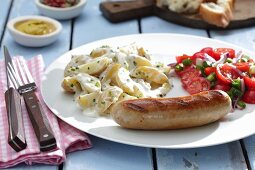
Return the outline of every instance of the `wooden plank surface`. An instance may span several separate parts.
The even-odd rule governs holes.
[[[58,166],[54,166],[48,165],[38,164],[30,166],[29,166],[25,164],[21,164],[12,168],[8,168],[4,170],[57,170],[59,169]]]
[[[46,66],[59,56],[65,52],[69,50],[70,43],[71,27],[71,21],[62,21],[63,30],[58,40],[52,44],[48,46],[35,48],[30,48],[22,46],[16,43],[7,30],[5,31],[4,36],[2,43],[2,45],[6,45],[7,47],[11,47],[10,51],[12,55],[22,55],[26,58],[30,58],[36,55],[41,54],[43,55]],[[11,19],[19,16],[30,15],[39,15],[39,13],[35,5],[34,1],[28,0],[14,0],[9,19]]]
[[[241,151],[240,142],[234,142],[226,145],[221,145],[203,148],[187,149],[176,150],[158,149],[157,152],[157,158],[158,170],[179,169],[192,169],[196,170],[200,169],[213,170],[217,169],[218,170],[222,169],[227,170],[242,170],[247,169],[244,157],[240,156]]]
[[[94,0],[92,1],[88,1],[87,5],[81,16],[75,19],[74,27],[73,42],[73,48],[77,47],[86,43],[94,41],[101,39],[117,36],[129,34],[135,34],[139,33],[138,30],[138,24],[137,20],[134,20],[121,23],[117,24],[113,24],[108,21],[104,18],[103,17],[99,9],[99,4],[102,0]]]
[[[95,170],[101,169],[108,170],[116,169],[127,170],[133,169],[131,170],[147,170],[152,169],[151,153],[150,149],[140,147],[136,147],[115,143],[91,136],[90,135],[94,147],[91,149],[83,151],[73,153],[68,155],[67,161],[64,164],[63,169],[68,170],[80,170],[84,169]],[[82,15],[75,19],[74,25],[73,38],[72,43],[74,48],[89,42],[105,38],[127,34],[135,34],[139,33],[138,24],[136,20],[125,22],[118,24],[112,24],[110,23],[102,17],[98,7],[99,7],[100,0],[92,0],[94,1],[89,1]]]
[[[11,5],[12,0],[4,0],[6,1],[1,1],[0,10],[0,46],[1,44],[2,39],[4,28],[5,30],[5,23],[7,19],[9,10]]]
[[[217,146],[201,148],[180,150],[174,149],[172,150],[156,149],[156,154],[157,166],[159,170],[172,169],[185,169],[183,168],[192,169],[235,169],[236,166],[238,170],[239,169],[243,169],[247,168],[243,154],[240,145],[239,141],[234,143],[230,143]],[[182,26],[167,22],[156,17],[148,17],[141,20],[141,27],[142,33],[159,32],[176,33],[194,35],[206,37],[208,36],[207,31],[199,29],[194,29],[187,27]],[[198,153],[204,156],[198,156],[197,153]],[[226,32],[224,33],[227,35],[230,33]]]
[[[255,27],[250,27],[248,28],[240,29],[236,30],[226,31],[210,31],[210,33],[211,37],[216,39],[224,41],[229,43],[233,43],[234,44],[252,51],[255,52]],[[255,135],[254,135],[247,138],[243,139],[244,146],[243,147],[244,152],[247,153],[247,161],[249,168],[254,169],[255,169]]]
[[[97,137],[90,136],[93,144],[93,148],[88,150],[72,153],[67,156],[67,160],[64,164],[64,170],[82,170],[86,169],[91,170],[149,170],[153,170],[152,165],[150,149],[147,148],[125,145],[97,138]]]

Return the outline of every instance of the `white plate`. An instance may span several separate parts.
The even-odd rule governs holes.
[[[254,124],[255,116],[255,105],[248,105],[244,111],[237,110],[233,113],[230,113],[221,121],[200,127],[179,130],[153,131],[131,130],[120,128],[112,119],[103,117],[94,118],[83,115],[81,110],[77,106],[73,100],[73,95],[69,95],[64,92],[61,87],[61,83],[63,78],[63,72],[66,65],[70,60],[71,54],[88,54],[93,49],[105,45],[109,45],[114,47],[126,45],[135,42],[140,45],[149,50],[150,53],[154,55],[156,59],[170,63],[175,61],[175,55],[192,54],[204,47],[231,47],[237,50],[242,50],[249,55],[255,56],[255,54],[236,46],[219,41],[206,38],[192,36],[172,34],[143,34],[139,35],[132,35],[116,37],[93,42],[82,46],[68,52],[61,56],[50,65],[46,70],[42,84],[42,93],[45,101],[49,108],[61,119],[73,126],[83,131],[98,137],[121,143],[145,147],[166,148],[191,148],[209,146],[220,144],[240,139],[246,137],[255,133],[255,128]],[[181,88],[179,79],[174,79],[174,88],[167,96],[178,96],[188,94]]]

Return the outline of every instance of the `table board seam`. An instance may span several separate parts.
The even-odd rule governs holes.
[[[2,34],[0,38],[0,46],[2,46],[2,42],[5,34],[7,25],[10,15],[13,4],[13,1],[15,0],[11,0],[11,3],[10,3],[6,18],[5,19],[4,26],[2,32]]]

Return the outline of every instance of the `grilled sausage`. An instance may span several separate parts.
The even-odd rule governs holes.
[[[188,96],[171,98],[148,98],[128,100],[122,101],[117,103],[112,107],[111,114],[112,117],[121,127],[133,129],[153,130],[172,129],[177,129],[186,128],[205,125],[216,121],[223,117],[230,112],[231,108],[231,100],[229,96],[224,91],[218,90],[211,90]]]

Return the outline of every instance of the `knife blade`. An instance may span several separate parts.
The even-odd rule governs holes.
[[[9,127],[8,142],[11,147],[17,152],[18,152],[26,148],[27,145],[25,137],[24,127],[22,115],[21,106],[21,97],[17,90],[14,88],[10,81],[10,77],[8,73],[7,68],[9,64],[12,64],[12,61],[7,57],[6,56],[6,47],[4,46],[5,65],[7,81],[7,90],[5,93],[5,97],[7,114]]]

